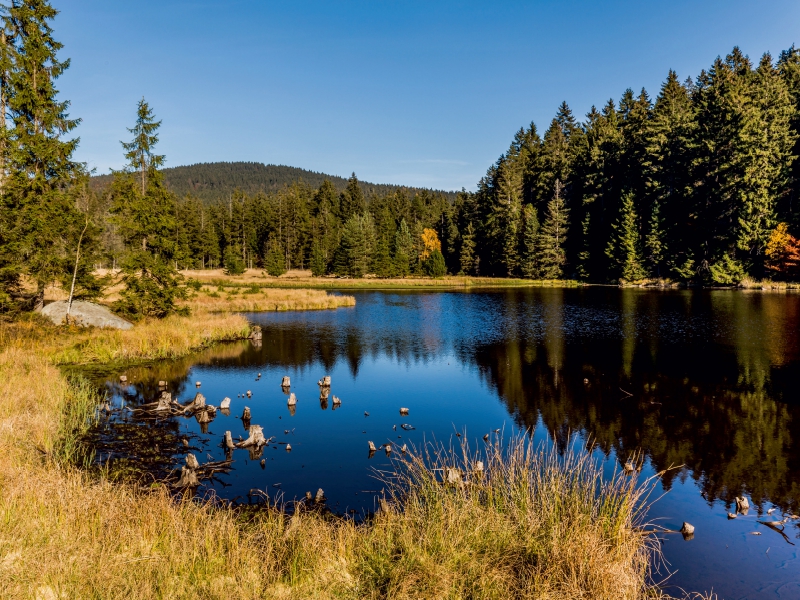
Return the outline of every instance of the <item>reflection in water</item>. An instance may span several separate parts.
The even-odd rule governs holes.
[[[334,462],[337,454],[365,459],[367,430],[371,438],[379,422],[376,410],[367,421],[363,409],[386,401],[392,408],[375,440],[413,443],[423,440],[389,428],[397,424],[397,408],[416,401],[411,413],[419,429],[443,438],[468,425],[479,438],[489,421],[496,425],[497,399],[517,427],[546,431],[563,448],[571,432],[579,432],[597,450],[620,464],[642,452],[656,472],[677,464],[685,467],[665,473],[663,486],[666,490],[691,477],[708,507],[718,499],[730,508],[736,496],[750,495],[759,515],[771,502],[787,513],[800,513],[800,430],[800,405],[796,388],[800,379],[800,296],[722,291],[656,291],[593,287],[582,289],[538,289],[458,293],[358,293],[356,308],[331,311],[248,315],[263,328],[262,344],[228,344],[183,361],[157,364],[126,372],[134,385],[113,391],[133,404],[153,401],[158,396],[157,380],[165,379],[175,397],[194,393],[187,386],[190,369],[202,369],[204,385],[218,383],[220,397],[249,389],[256,370],[271,377],[277,401],[253,399],[254,423],[284,429],[287,418],[297,425],[297,436],[328,437],[316,456],[303,458],[303,443],[310,449],[316,440],[287,434],[298,455],[265,454],[268,474],[284,481],[317,468],[316,478],[343,468],[337,485],[347,482],[346,467],[355,481],[349,501],[363,507],[368,498],[357,496],[365,471],[365,463]],[[114,454],[114,440],[145,430],[192,438],[192,444],[213,454],[224,424],[212,423],[213,439],[178,421],[136,422],[118,420],[109,424],[100,453]],[[184,452],[178,444],[171,467],[153,453],[137,456],[156,475],[173,466]],[[278,393],[281,376],[291,373],[299,404],[287,411],[286,396]],[[320,376],[336,372],[331,397],[316,385]],[[702,548],[704,532],[717,526],[710,520],[700,524],[694,548]],[[340,409],[327,411],[335,394],[344,399]],[[233,414],[242,409],[243,400],[234,399]],[[786,532],[794,539],[799,529],[792,525]]]

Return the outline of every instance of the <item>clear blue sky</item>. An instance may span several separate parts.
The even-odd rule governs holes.
[[[56,37],[66,45],[60,56],[72,58],[72,66],[57,83],[63,97],[72,101],[71,116],[82,118],[78,158],[103,173],[123,165],[119,140],[127,138],[138,100],[144,95],[162,121],[160,149],[170,166],[200,162],[245,160],[296,166],[343,176],[355,171],[362,180],[450,189],[473,188],[488,166],[507,148],[516,129],[534,120],[542,133],[563,99],[581,119],[592,105],[619,98],[626,88],[646,88],[654,98],[669,68],[692,78],[736,44],[755,61],[766,51],[776,54],[794,43],[800,45],[800,2],[794,0],[763,2],[733,0],[476,2],[396,1],[181,1],[53,0],[61,13],[54,22]]]

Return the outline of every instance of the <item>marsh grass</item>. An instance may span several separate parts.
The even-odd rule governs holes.
[[[757,280],[746,276],[738,285],[737,287],[741,289],[748,290],[786,291],[800,290],[800,283],[794,282],[771,281],[767,279]]]
[[[309,310],[323,310],[354,306],[356,302],[354,296],[330,294],[323,290],[305,289],[269,289],[249,284],[241,287],[231,286],[227,298],[223,298],[209,286],[205,286],[185,303],[193,315],[220,312],[255,312]]]

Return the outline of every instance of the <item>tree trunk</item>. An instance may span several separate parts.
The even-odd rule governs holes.
[[[72,303],[73,303],[74,291],[75,286],[80,255],[80,250],[83,238],[88,227],[89,222],[88,215],[87,215],[84,227],[79,237],[76,252],[76,257],[68,303],[65,318],[65,323],[69,325]]]

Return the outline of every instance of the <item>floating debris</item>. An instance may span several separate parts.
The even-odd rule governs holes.
[[[773,508],[768,509],[766,512],[767,515],[770,515],[777,509],[773,507]]]
[[[401,416],[407,416],[409,413],[409,409],[407,408],[400,408],[400,410],[399,411]]]
[[[281,387],[283,388],[287,388],[291,385],[289,376],[285,376],[282,378]]]
[[[401,424],[401,428],[406,431],[415,430],[415,427],[409,424]]]
[[[760,535],[758,536],[762,535],[761,532],[754,531],[749,533],[752,535]]]
[[[286,452],[291,452],[292,449],[291,444],[286,444],[286,449],[285,447]]]

